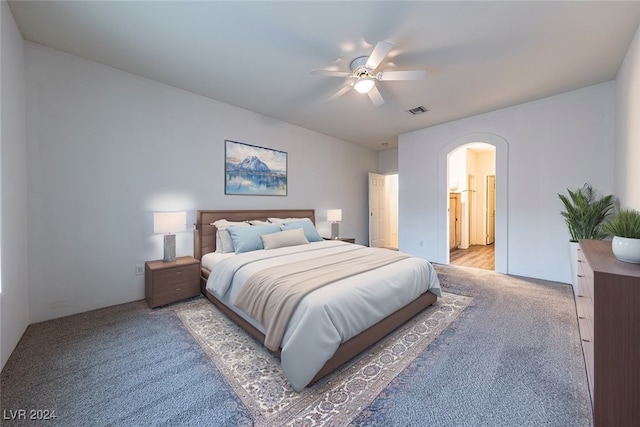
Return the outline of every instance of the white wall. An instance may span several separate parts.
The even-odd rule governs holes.
[[[619,199],[621,206],[640,210],[640,63],[640,26],[629,48],[624,61],[618,73],[616,81],[616,146],[615,169],[615,194]]]
[[[34,322],[144,298],[143,276],[136,276],[134,266],[162,256],[162,236],[152,234],[152,212],[158,210],[187,210],[189,223],[194,221],[196,209],[315,208],[319,228],[329,234],[326,209],[342,208],[341,233],[363,243],[368,239],[367,173],[377,169],[377,152],[148,80],[35,44],[25,42],[27,78],[27,113],[30,178],[29,195],[29,240],[31,321]],[[225,138],[288,152],[288,196],[224,196],[224,142]],[[177,235],[177,255],[192,255],[192,234],[188,232]]]
[[[452,152],[449,156],[448,160],[447,183],[447,187],[451,193],[452,192],[462,193],[466,189],[467,185],[466,179],[467,173],[467,150],[463,147]]]
[[[398,172],[398,153],[397,148],[389,149],[378,152],[378,167],[377,172],[381,174],[390,174]]]
[[[0,262],[1,269],[0,310],[0,360],[2,368],[20,339],[29,322],[27,255],[27,150],[25,131],[25,94],[23,41],[7,3],[3,0],[0,4],[1,31],[0,110],[1,131],[0,136],[0,173],[1,177],[0,196],[1,239]]]
[[[614,105],[615,81],[597,85],[517,106],[401,135],[399,139],[400,219],[400,249],[436,262],[445,262],[447,251],[444,242],[447,231],[440,218],[446,217],[446,188],[439,188],[442,170],[440,151],[455,141],[466,142],[464,136],[482,132],[507,141],[509,150],[501,149],[497,150],[497,186],[504,185],[504,189],[498,188],[498,209],[508,212],[496,211],[496,257],[503,243],[506,247],[504,272],[570,283],[570,273],[567,243],[569,235],[559,213],[562,207],[557,194],[589,182],[599,193],[613,193]],[[507,171],[502,171],[502,155],[506,154]],[[502,226],[508,232],[498,235]]]

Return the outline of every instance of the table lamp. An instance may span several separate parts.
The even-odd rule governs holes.
[[[164,237],[164,256],[163,261],[168,262],[175,261],[176,244],[175,235],[170,233],[186,231],[186,212],[156,212],[154,215],[154,233],[167,233]]]
[[[327,220],[331,222],[331,239],[339,239],[339,223],[342,219],[342,209],[331,209],[327,211]]]

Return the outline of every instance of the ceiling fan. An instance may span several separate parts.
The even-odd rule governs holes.
[[[363,56],[355,58],[350,64],[351,72],[345,72],[323,69],[312,70],[311,74],[335,77],[342,77],[348,79],[356,79],[352,82],[348,82],[338,91],[324,102],[330,102],[340,97],[352,88],[361,93],[366,93],[376,107],[381,105],[385,102],[376,85],[376,81],[422,80],[425,76],[425,70],[391,71],[382,71],[375,73],[377,68],[387,55],[394,45],[386,41],[380,41],[375,46],[370,56]]]

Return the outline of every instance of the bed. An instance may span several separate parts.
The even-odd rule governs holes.
[[[313,209],[288,210],[198,210],[194,233],[194,256],[201,261],[201,292],[220,310],[278,356],[284,373],[295,391],[300,391],[332,372],[436,301],[441,294],[436,272],[427,261],[395,251],[367,247],[339,241],[319,239],[315,227],[315,213]],[[259,313],[252,312],[252,301],[265,297],[247,293],[253,284],[254,292],[273,293],[264,290],[267,282],[272,281],[280,293],[284,277],[311,287],[295,300],[290,297],[276,299],[293,306],[285,320],[266,322],[263,317],[253,317],[267,312],[280,312],[282,304]],[[219,224],[226,222],[238,223],[250,220],[255,225],[229,228],[238,252],[216,253],[216,247],[228,245],[220,237],[226,228]],[[269,240],[260,237],[268,247],[246,248],[243,236],[269,229]],[[303,234],[309,243],[280,245],[280,236],[294,234],[299,238]],[[278,231],[267,219],[281,219]],[[287,273],[275,280],[271,276],[286,269]],[[313,271],[323,274],[308,274],[313,263]],[[325,263],[320,269],[316,269],[316,263]]]

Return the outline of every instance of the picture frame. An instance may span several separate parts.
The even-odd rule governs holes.
[[[287,152],[225,139],[225,195],[252,195],[287,196]]]

